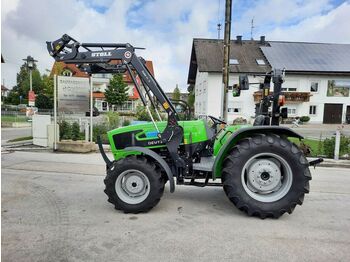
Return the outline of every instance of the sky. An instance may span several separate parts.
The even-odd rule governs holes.
[[[217,38],[217,22],[224,24],[224,10],[225,0],[87,0],[1,0],[1,51],[6,63],[1,65],[1,80],[9,89],[16,84],[16,74],[23,63],[22,59],[31,54],[38,62],[38,67],[41,73],[45,73],[47,69],[51,69],[54,61],[47,52],[45,41],[54,41],[66,33],[81,42],[106,42],[129,43],[135,46],[145,47],[147,50],[137,50],[138,55],[153,61],[156,78],[165,91],[172,91],[178,83],[182,91],[186,91],[188,71],[193,38]],[[324,0],[233,0],[231,38],[241,34],[245,40],[251,38],[251,20],[254,19],[253,38],[257,39],[262,35],[266,35],[266,40],[322,42],[333,43],[350,43],[350,1]],[[223,29],[220,36],[223,37]]]

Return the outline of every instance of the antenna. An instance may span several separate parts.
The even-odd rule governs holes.
[[[253,29],[255,28],[254,25],[254,16],[251,21],[251,40],[253,40]]]
[[[222,23],[219,23],[217,24],[218,36],[218,41],[220,38],[221,24]]]
[[[218,39],[219,40],[220,40],[220,36],[221,28],[222,25],[220,19],[220,13],[221,9],[220,8],[221,4],[221,0],[218,0],[218,15],[217,19],[218,19],[217,23]]]

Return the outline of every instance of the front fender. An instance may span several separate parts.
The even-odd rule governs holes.
[[[169,181],[170,187],[170,191],[172,194],[175,190],[175,185],[174,181],[173,174],[169,166],[165,161],[163,158],[153,151],[147,148],[135,146],[131,146],[133,147],[127,147],[124,149],[122,150],[127,151],[137,151],[149,156],[159,163],[166,173]]]
[[[226,142],[220,149],[215,159],[212,171],[212,179],[215,180],[216,178],[221,176],[222,163],[228,152],[233,146],[237,144],[237,142],[243,138],[250,136],[254,134],[262,134],[271,133],[279,135],[283,135],[289,137],[294,137],[302,139],[303,137],[290,128],[277,126],[254,126],[240,129],[231,135],[229,139]]]

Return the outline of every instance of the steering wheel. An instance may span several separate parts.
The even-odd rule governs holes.
[[[207,116],[213,121],[213,123],[212,128],[216,128],[218,124],[219,125],[222,124],[226,125],[227,123],[224,121],[210,115]]]

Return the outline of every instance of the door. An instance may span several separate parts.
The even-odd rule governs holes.
[[[325,104],[324,110],[324,114],[323,123],[326,124],[341,124],[342,122],[342,116],[343,104]]]

